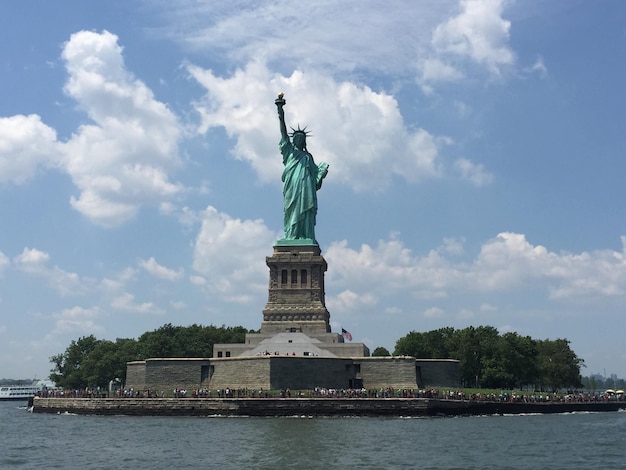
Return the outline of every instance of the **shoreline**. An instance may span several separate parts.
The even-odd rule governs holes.
[[[550,402],[513,402],[458,400],[427,398],[44,398],[36,397],[28,403],[34,413],[71,413],[83,415],[167,416],[230,416],[275,417],[298,416],[325,417],[359,416],[366,417],[423,417],[522,414],[546,414],[580,412],[613,412],[626,409],[626,401]]]

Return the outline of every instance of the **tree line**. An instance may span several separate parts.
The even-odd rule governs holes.
[[[570,349],[568,339],[538,340],[512,332],[500,334],[496,328],[487,326],[457,330],[451,327],[425,332],[411,332],[397,341],[393,354],[426,359],[455,359],[460,360],[462,383],[465,387],[515,389],[527,385],[532,385],[542,390],[582,386],[580,369],[584,362]],[[92,335],[73,340],[64,352],[50,358],[53,368],[49,377],[59,386],[66,389],[81,389],[87,387],[108,387],[109,381],[118,379],[121,383],[125,382],[127,362],[160,357],[212,357],[214,343],[244,343],[246,333],[255,332],[239,326],[233,327],[200,326],[196,324],[186,327],[167,324],[155,330],[144,333],[137,339],[101,340]],[[375,348],[373,356],[391,355],[385,348]]]
[[[107,388],[110,380],[118,379],[121,383],[125,382],[127,362],[159,357],[212,357],[214,344],[227,343],[243,343],[247,332],[254,332],[240,326],[230,327],[203,326],[195,324],[186,327],[167,324],[155,330],[144,333],[137,339],[115,339],[117,341],[101,340],[92,335],[73,340],[65,351],[50,358],[53,367],[49,378],[64,389],[81,389],[87,387],[94,388],[98,387]]]
[[[461,329],[448,327],[426,332],[411,332],[397,341],[393,355],[407,355],[419,358],[447,358],[460,360],[462,382],[465,387],[520,389],[524,386],[532,386],[540,390],[557,390],[562,388],[583,386],[580,371],[585,362],[571,350],[568,339],[544,340],[533,339],[529,336],[522,336],[514,332],[500,334],[496,328],[489,326],[480,326]]]

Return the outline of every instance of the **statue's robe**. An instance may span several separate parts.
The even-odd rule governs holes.
[[[317,191],[321,186],[325,173],[326,164],[316,165],[311,154],[306,151],[297,149],[289,140],[281,139],[279,147],[283,157],[284,170],[282,174],[284,203],[284,240],[309,239],[315,241],[315,234],[314,230],[317,210]]]

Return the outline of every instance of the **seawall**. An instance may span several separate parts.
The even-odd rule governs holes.
[[[593,402],[559,402],[537,403],[449,400],[423,398],[283,398],[86,398],[44,398],[34,397],[31,410],[35,413],[71,413],[89,415],[182,416],[257,416],[261,417],[274,416],[459,416],[509,414],[585,412],[605,412],[626,409],[626,401]]]

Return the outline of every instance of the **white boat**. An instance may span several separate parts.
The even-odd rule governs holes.
[[[42,390],[42,386],[38,383],[34,384],[28,385],[20,385],[0,386],[0,400],[27,400],[35,395]]]

